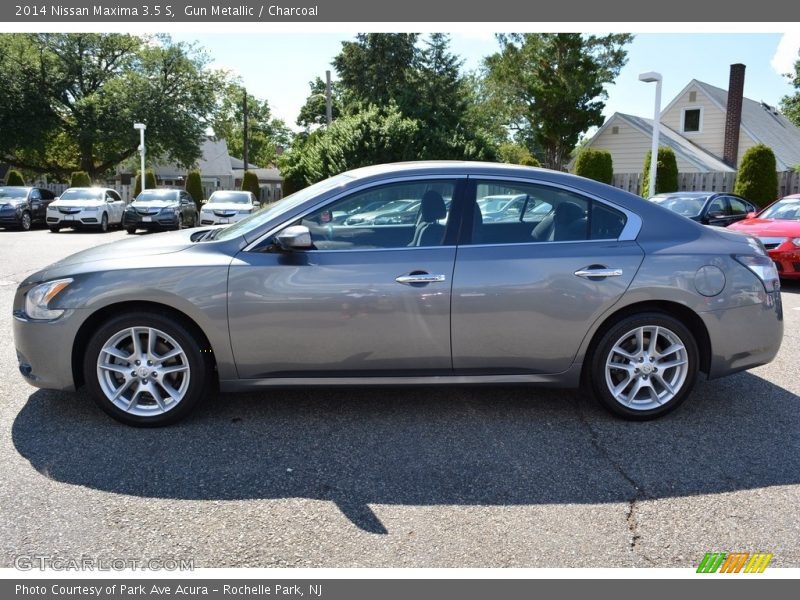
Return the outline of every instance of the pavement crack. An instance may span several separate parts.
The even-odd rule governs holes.
[[[629,549],[631,553],[636,553],[641,537],[639,530],[638,503],[646,498],[644,489],[623,467],[618,461],[614,459],[604,445],[600,441],[598,433],[592,426],[583,410],[579,398],[577,406],[577,413],[581,423],[588,432],[591,444],[595,449],[634,490],[634,495],[627,500],[626,522],[629,534]]]

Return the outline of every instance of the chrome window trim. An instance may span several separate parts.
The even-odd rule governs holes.
[[[579,243],[603,241],[635,241],[641,231],[642,221],[639,215],[609,200],[570,186],[543,180],[508,176],[491,175],[487,176],[479,175],[468,175],[469,179],[484,181],[501,181],[537,185],[564,190],[597,202],[623,213],[627,219],[623,230],[617,238],[609,238],[602,240],[595,239],[589,240],[560,241],[556,242],[550,241],[492,244],[480,244],[480,246],[515,245],[533,243]]]
[[[468,179],[467,174],[434,175],[424,176],[417,175],[399,176],[377,181],[365,182],[342,191],[320,203],[316,203],[305,211],[298,212],[281,222],[281,224],[269,229],[266,233],[258,237],[254,242],[247,244],[242,251],[247,252],[253,251],[267,239],[276,234],[290,223],[303,218],[312,212],[348,196],[371,188],[412,181],[451,180],[455,182]],[[382,251],[403,249],[403,247],[390,248],[362,249],[364,251],[375,250]],[[311,252],[350,252],[354,250],[314,250]],[[417,249],[442,248],[446,246],[424,246]]]

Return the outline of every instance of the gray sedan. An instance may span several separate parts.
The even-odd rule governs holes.
[[[224,391],[266,389],[284,386],[490,384],[524,383],[568,387],[583,386],[617,416],[638,420],[659,417],[678,407],[689,395],[699,372],[711,379],[769,362],[780,348],[783,326],[778,274],[761,244],[754,238],[701,225],[623,191],[564,173],[509,165],[431,162],[377,166],[347,172],[309,187],[231,226],[181,231],[113,243],[75,254],[28,277],[18,288],[14,303],[14,332],[20,371],[32,385],[65,391],[86,385],[102,409],[118,420],[137,426],[165,425],[185,417],[215,386]],[[399,199],[419,199],[419,212],[412,223],[351,223],[333,215]],[[497,222],[483,219],[481,199],[499,194],[525,197],[517,219]]]

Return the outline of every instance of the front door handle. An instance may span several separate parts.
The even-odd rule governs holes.
[[[618,277],[623,275],[623,270],[618,268],[594,267],[590,267],[573,272],[575,276],[592,279],[593,278]]]
[[[446,281],[446,276],[442,274],[432,274],[421,272],[416,272],[397,277],[395,281],[399,283],[408,285],[415,284],[426,284]]]

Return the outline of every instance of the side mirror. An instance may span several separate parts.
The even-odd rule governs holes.
[[[751,219],[756,218],[757,213],[755,212],[748,212],[746,216],[747,219]]]
[[[300,225],[286,227],[276,235],[276,242],[283,250],[302,250],[309,249],[313,247],[310,230],[306,226]]]

